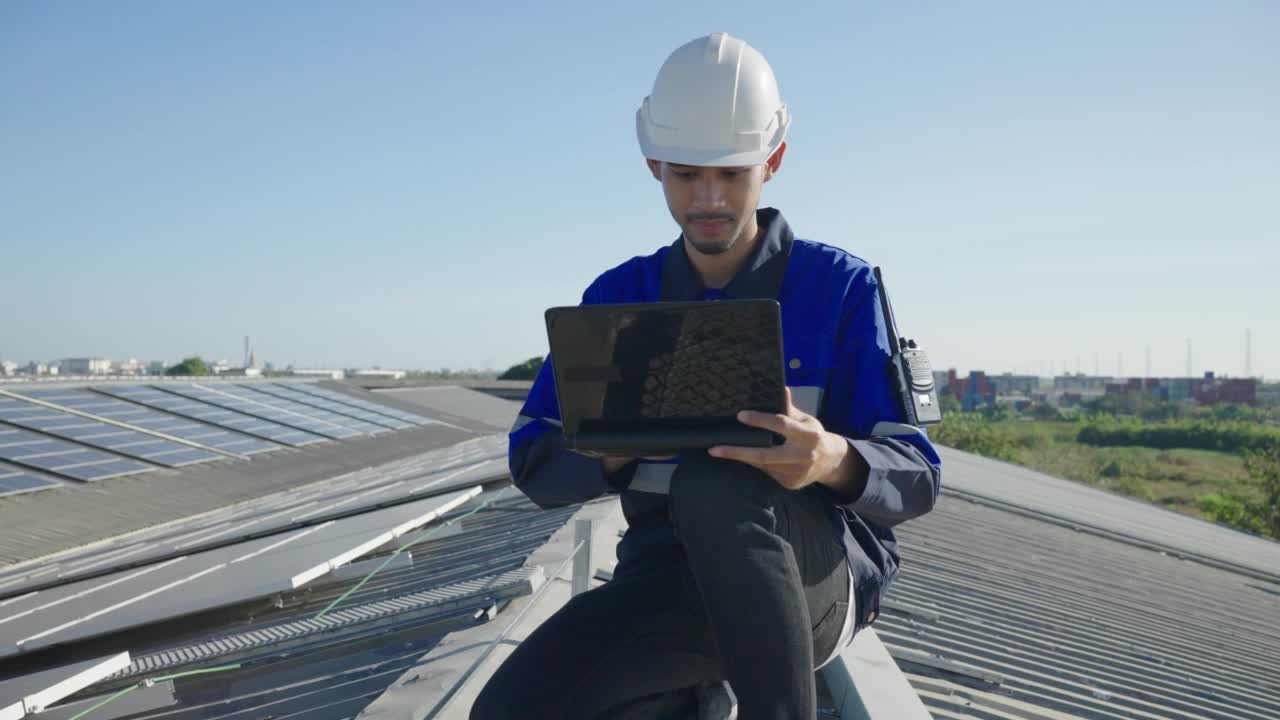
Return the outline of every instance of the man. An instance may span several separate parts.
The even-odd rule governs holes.
[[[814,671],[876,617],[881,597],[898,570],[899,555],[891,526],[931,510],[939,490],[941,463],[923,432],[907,425],[888,376],[889,341],[871,266],[837,248],[795,238],[778,210],[757,208],[763,186],[780,172],[790,118],[765,57],[741,40],[718,32],[683,45],[669,57],[637,114],[637,133],[649,170],[662,185],[670,212],[683,233],[675,243],[649,256],[635,258],[597,277],[583,295],[584,304],[771,297],[781,302],[788,390],[786,414],[742,412],[739,421],[781,434],[786,442],[773,448],[720,447],[674,459],[589,458],[564,449],[550,359],[544,364],[510,436],[510,465],[515,484],[541,506],[554,507],[618,491],[629,528],[618,549],[619,562],[612,582],[574,598],[526,639],[492,677],[472,708],[472,718],[607,718],[632,701],[710,681],[728,681],[739,702],[740,719],[815,717]]]

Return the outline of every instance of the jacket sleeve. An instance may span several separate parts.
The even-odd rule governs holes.
[[[551,359],[548,355],[509,434],[509,468],[515,485],[540,507],[548,508],[583,502],[599,496],[609,490],[601,460],[576,453],[565,449]],[[583,295],[583,304],[592,304],[600,301],[594,283]]]
[[[890,374],[890,342],[878,295],[875,276],[865,265],[856,272],[847,297],[836,359],[828,385],[828,394],[820,419],[828,431],[843,435],[865,463],[867,473],[862,491],[855,499],[841,498],[840,505],[885,528],[925,514],[933,508],[941,488],[941,461],[923,429],[905,424],[905,415]]]

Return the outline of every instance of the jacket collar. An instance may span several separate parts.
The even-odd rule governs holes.
[[[762,230],[761,239],[748,261],[721,291],[731,299],[761,298],[777,299],[780,293],[794,237],[787,223],[778,210],[773,208],[759,208],[757,212],[757,221]],[[668,249],[663,258],[661,301],[691,301],[701,299],[705,290],[687,255],[682,234]]]

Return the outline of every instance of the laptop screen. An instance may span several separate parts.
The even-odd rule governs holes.
[[[745,409],[779,413],[785,405],[779,304],[772,300],[735,300],[731,301],[633,304],[551,308],[546,316],[558,397],[566,434],[574,435],[584,426],[594,430],[642,430],[647,428],[690,426],[705,421],[725,421]]]

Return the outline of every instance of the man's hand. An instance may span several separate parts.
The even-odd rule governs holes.
[[[729,446],[715,446],[707,452],[713,457],[735,460],[758,468],[772,477],[785,488],[798,490],[814,483],[821,483],[847,494],[855,486],[854,478],[859,459],[845,438],[826,431],[818,419],[797,409],[792,402],[790,388],[786,392],[787,407],[785,414],[775,414],[744,410],[738,414],[738,420],[744,424],[769,430],[785,437],[784,444],[768,448],[756,448]]]

